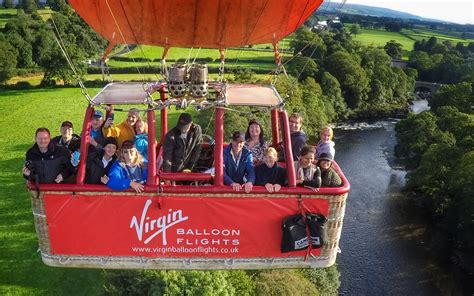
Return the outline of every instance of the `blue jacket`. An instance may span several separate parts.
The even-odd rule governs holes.
[[[135,135],[135,139],[134,140],[135,146],[138,151],[143,157],[146,160],[144,161],[148,161],[148,134],[137,134],[139,135]]]
[[[112,166],[109,172],[108,177],[109,175],[109,180],[107,184],[108,187],[114,190],[125,190],[130,188],[131,179],[125,167],[117,160]],[[147,177],[147,162],[144,163],[145,168],[142,172],[142,178],[146,183]]]
[[[223,157],[224,163],[224,182],[227,186],[233,183],[245,184],[243,177],[245,176],[247,182],[255,183],[255,173],[253,165],[253,159],[251,151],[244,147],[241,152],[241,156],[240,161],[238,167],[231,153],[232,146],[230,143],[229,146],[224,149]]]

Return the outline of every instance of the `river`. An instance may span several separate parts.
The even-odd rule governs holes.
[[[435,279],[430,271],[431,262],[423,243],[424,232],[416,218],[408,217],[405,211],[401,208],[397,199],[405,183],[405,172],[402,167],[397,166],[393,154],[393,148],[396,143],[394,127],[397,120],[387,120],[370,123],[361,123],[341,126],[335,129],[336,159],[351,184],[351,191],[348,199],[340,244],[341,252],[337,260],[341,274],[340,295],[440,295],[434,284]],[[427,108],[421,103],[419,111]]]

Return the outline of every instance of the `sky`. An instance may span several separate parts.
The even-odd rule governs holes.
[[[409,13],[426,18],[430,18],[453,22],[463,24],[469,23],[470,24],[474,24],[474,0],[440,0],[436,1],[430,0],[394,0],[390,1],[364,0],[347,0],[346,3],[351,4],[359,4],[371,6],[388,8]],[[343,2],[340,0],[331,0],[331,2]]]

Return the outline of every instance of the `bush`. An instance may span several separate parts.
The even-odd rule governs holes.
[[[311,282],[312,282],[321,294],[322,295],[338,295],[338,290],[340,286],[340,274],[337,268],[336,264],[328,268],[308,269],[301,270],[302,274]]]
[[[15,84],[14,88],[20,90],[25,90],[33,88],[33,86],[27,81],[20,81]]]
[[[138,270],[136,271],[106,271],[104,288],[107,295],[253,295],[253,284],[250,277],[243,271],[176,271]]]
[[[255,295],[260,295],[264,296],[271,295],[284,295],[288,296],[305,295],[321,295],[316,288],[311,282],[294,270],[288,270],[272,270],[261,272],[256,279],[256,291]]]

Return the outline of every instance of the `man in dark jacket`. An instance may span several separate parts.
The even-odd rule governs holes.
[[[86,168],[86,172],[85,183],[90,184],[107,184],[109,179],[107,175],[114,162],[116,161],[117,157],[116,153],[118,148],[118,144],[116,139],[111,137],[107,137],[103,142],[103,148],[97,151],[92,151],[88,156]]]
[[[61,135],[55,137],[50,141],[66,148],[71,152],[69,153],[74,153],[75,151],[79,151],[80,147],[80,141],[81,143],[80,137],[76,134],[73,133],[73,126],[72,122],[68,121],[64,121],[61,125],[60,131]]]
[[[231,144],[226,147],[223,152],[224,170],[224,183],[231,186],[233,190],[238,191],[242,189],[247,193],[251,191],[255,182],[255,173],[253,165],[253,159],[251,151],[244,147],[245,139],[243,134],[239,131],[235,131],[232,135],[232,139]]]
[[[293,160],[297,161],[300,154],[301,149],[306,145],[307,139],[305,134],[302,129],[302,125],[303,117],[298,113],[294,113],[289,117],[289,121],[290,139],[292,148]],[[280,157],[279,158],[280,161],[285,161],[284,147],[281,145],[279,153]]]
[[[71,163],[71,154],[66,148],[51,142],[50,133],[47,128],[38,128],[35,134],[36,143],[26,152],[26,161],[22,171],[25,178],[30,178],[39,183],[60,183],[67,179],[72,174],[74,170]]]
[[[201,149],[202,132],[200,126],[192,122],[192,118],[190,114],[186,113],[182,113],[178,120],[177,126],[172,129],[167,133],[163,146],[163,161],[162,170],[165,172],[180,172],[184,170],[188,170],[192,171],[199,157]]]

